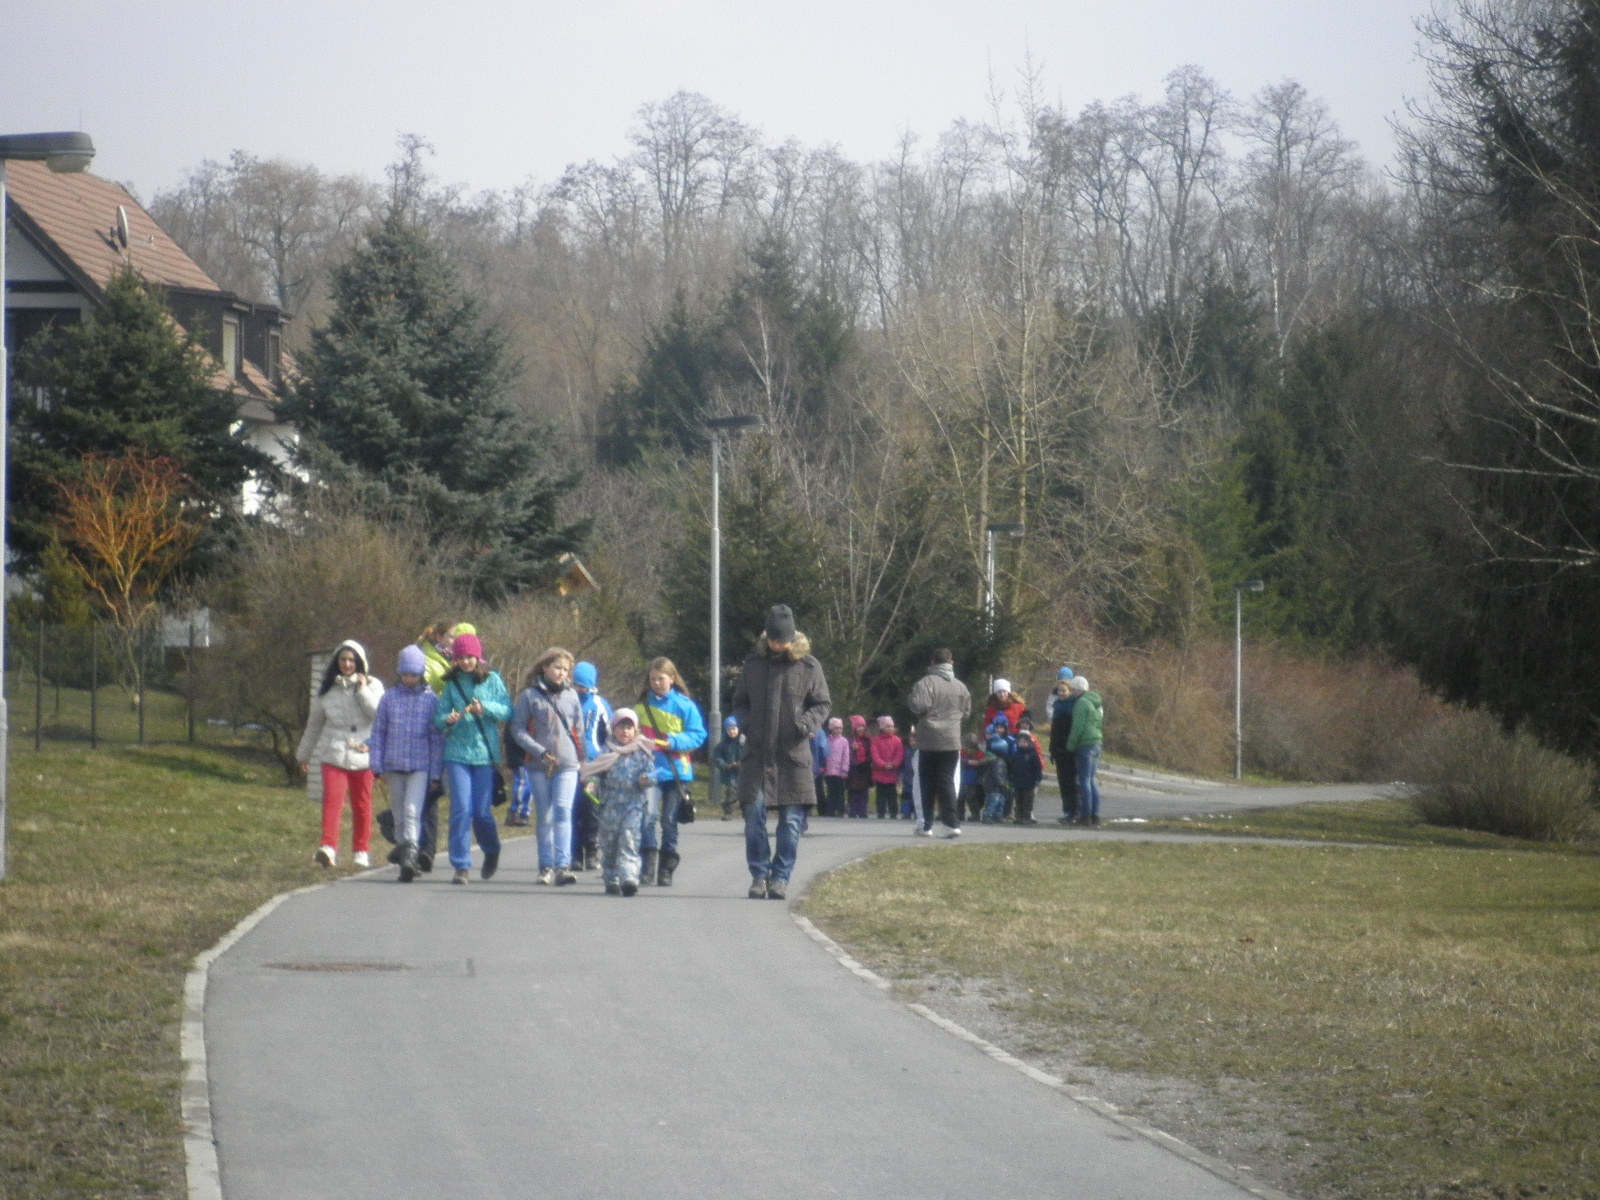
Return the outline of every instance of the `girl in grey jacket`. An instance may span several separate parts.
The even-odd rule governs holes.
[[[536,815],[540,871],[538,883],[558,886],[577,882],[570,868],[572,808],[577,789],[579,768],[583,760],[581,701],[569,680],[575,657],[565,649],[554,647],[546,650],[536,661],[524,691],[518,697],[512,714],[511,735],[526,753]]]

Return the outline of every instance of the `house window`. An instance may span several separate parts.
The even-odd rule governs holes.
[[[221,356],[224,369],[232,377],[236,378],[238,374],[239,327],[238,322],[230,318],[224,318],[222,325],[222,352]]]
[[[80,309],[75,308],[8,308],[6,312],[5,341],[7,353],[14,354],[33,337],[55,324],[77,324],[80,320]]]
[[[269,386],[277,387],[279,383],[281,348],[281,333],[277,330],[269,330],[267,334],[266,371]]]

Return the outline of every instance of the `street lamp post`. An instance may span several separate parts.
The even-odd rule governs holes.
[[[766,423],[761,415],[736,415],[709,419],[705,423],[711,437],[712,487],[711,491],[710,596],[710,701],[708,740],[709,751],[708,778],[708,805],[713,810],[719,809],[721,781],[714,753],[722,738],[721,675],[720,528],[720,437],[725,433],[733,436],[743,429],[758,427]]]
[[[996,540],[998,536],[1022,537],[1027,528],[1021,523],[991,523],[986,526],[985,619],[985,635],[993,637],[997,587],[996,580]],[[989,687],[992,692],[992,676]]]
[[[53,173],[76,173],[85,170],[95,154],[92,139],[83,132],[60,132],[0,135],[0,681],[4,674],[5,607],[9,564],[6,502],[9,425],[8,398],[8,364],[5,336],[4,282],[6,275],[5,247],[7,230],[5,172],[7,160],[44,161]],[[0,685],[0,879],[5,878],[7,859],[7,780],[9,764],[8,711],[3,689]]]
[[[1247,591],[1257,593],[1264,591],[1264,581],[1257,579],[1235,584],[1235,690],[1234,701],[1235,733],[1235,767],[1234,776],[1236,781],[1242,779],[1242,594]]]

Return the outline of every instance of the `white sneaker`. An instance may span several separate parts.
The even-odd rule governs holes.
[[[355,867],[365,869],[370,867],[370,860],[368,852],[362,851],[360,852],[355,852],[353,856],[353,862]]]
[[[922,837],[931,837],[932,833],[931,829],[924,829],[919,822],[915,826],[912,831],[913,836]]]
[[[325,845],[320,847],[316,854],[315,861],[325,868],[330,868],[336,865],[337,856],[336,848]]]
[[[961,827],[954,827],[942,826],[939,836],[949,839],[954,839],[961,835]]]
[[[541,885],[553,885],[555,880],[554,875],[554,869],[546,868],[540,871],[535,882]]]

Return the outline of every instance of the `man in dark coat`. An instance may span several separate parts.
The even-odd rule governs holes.
[[[745,820],[747,859],[752,878],[749,898],[786,899],[786,886],[794,867],[807,808],[815,805],[810,738],[827,720],[832,704],[821,664],[809,654],[810,640],[796,629],[791,608],[777,604],[770,609],[758,650],[745,659],[734,699],[734,713],[747,739],[739,779],[739,798]],[[775,850],[769,842],[766,819],[768,806],[779,810]]]

